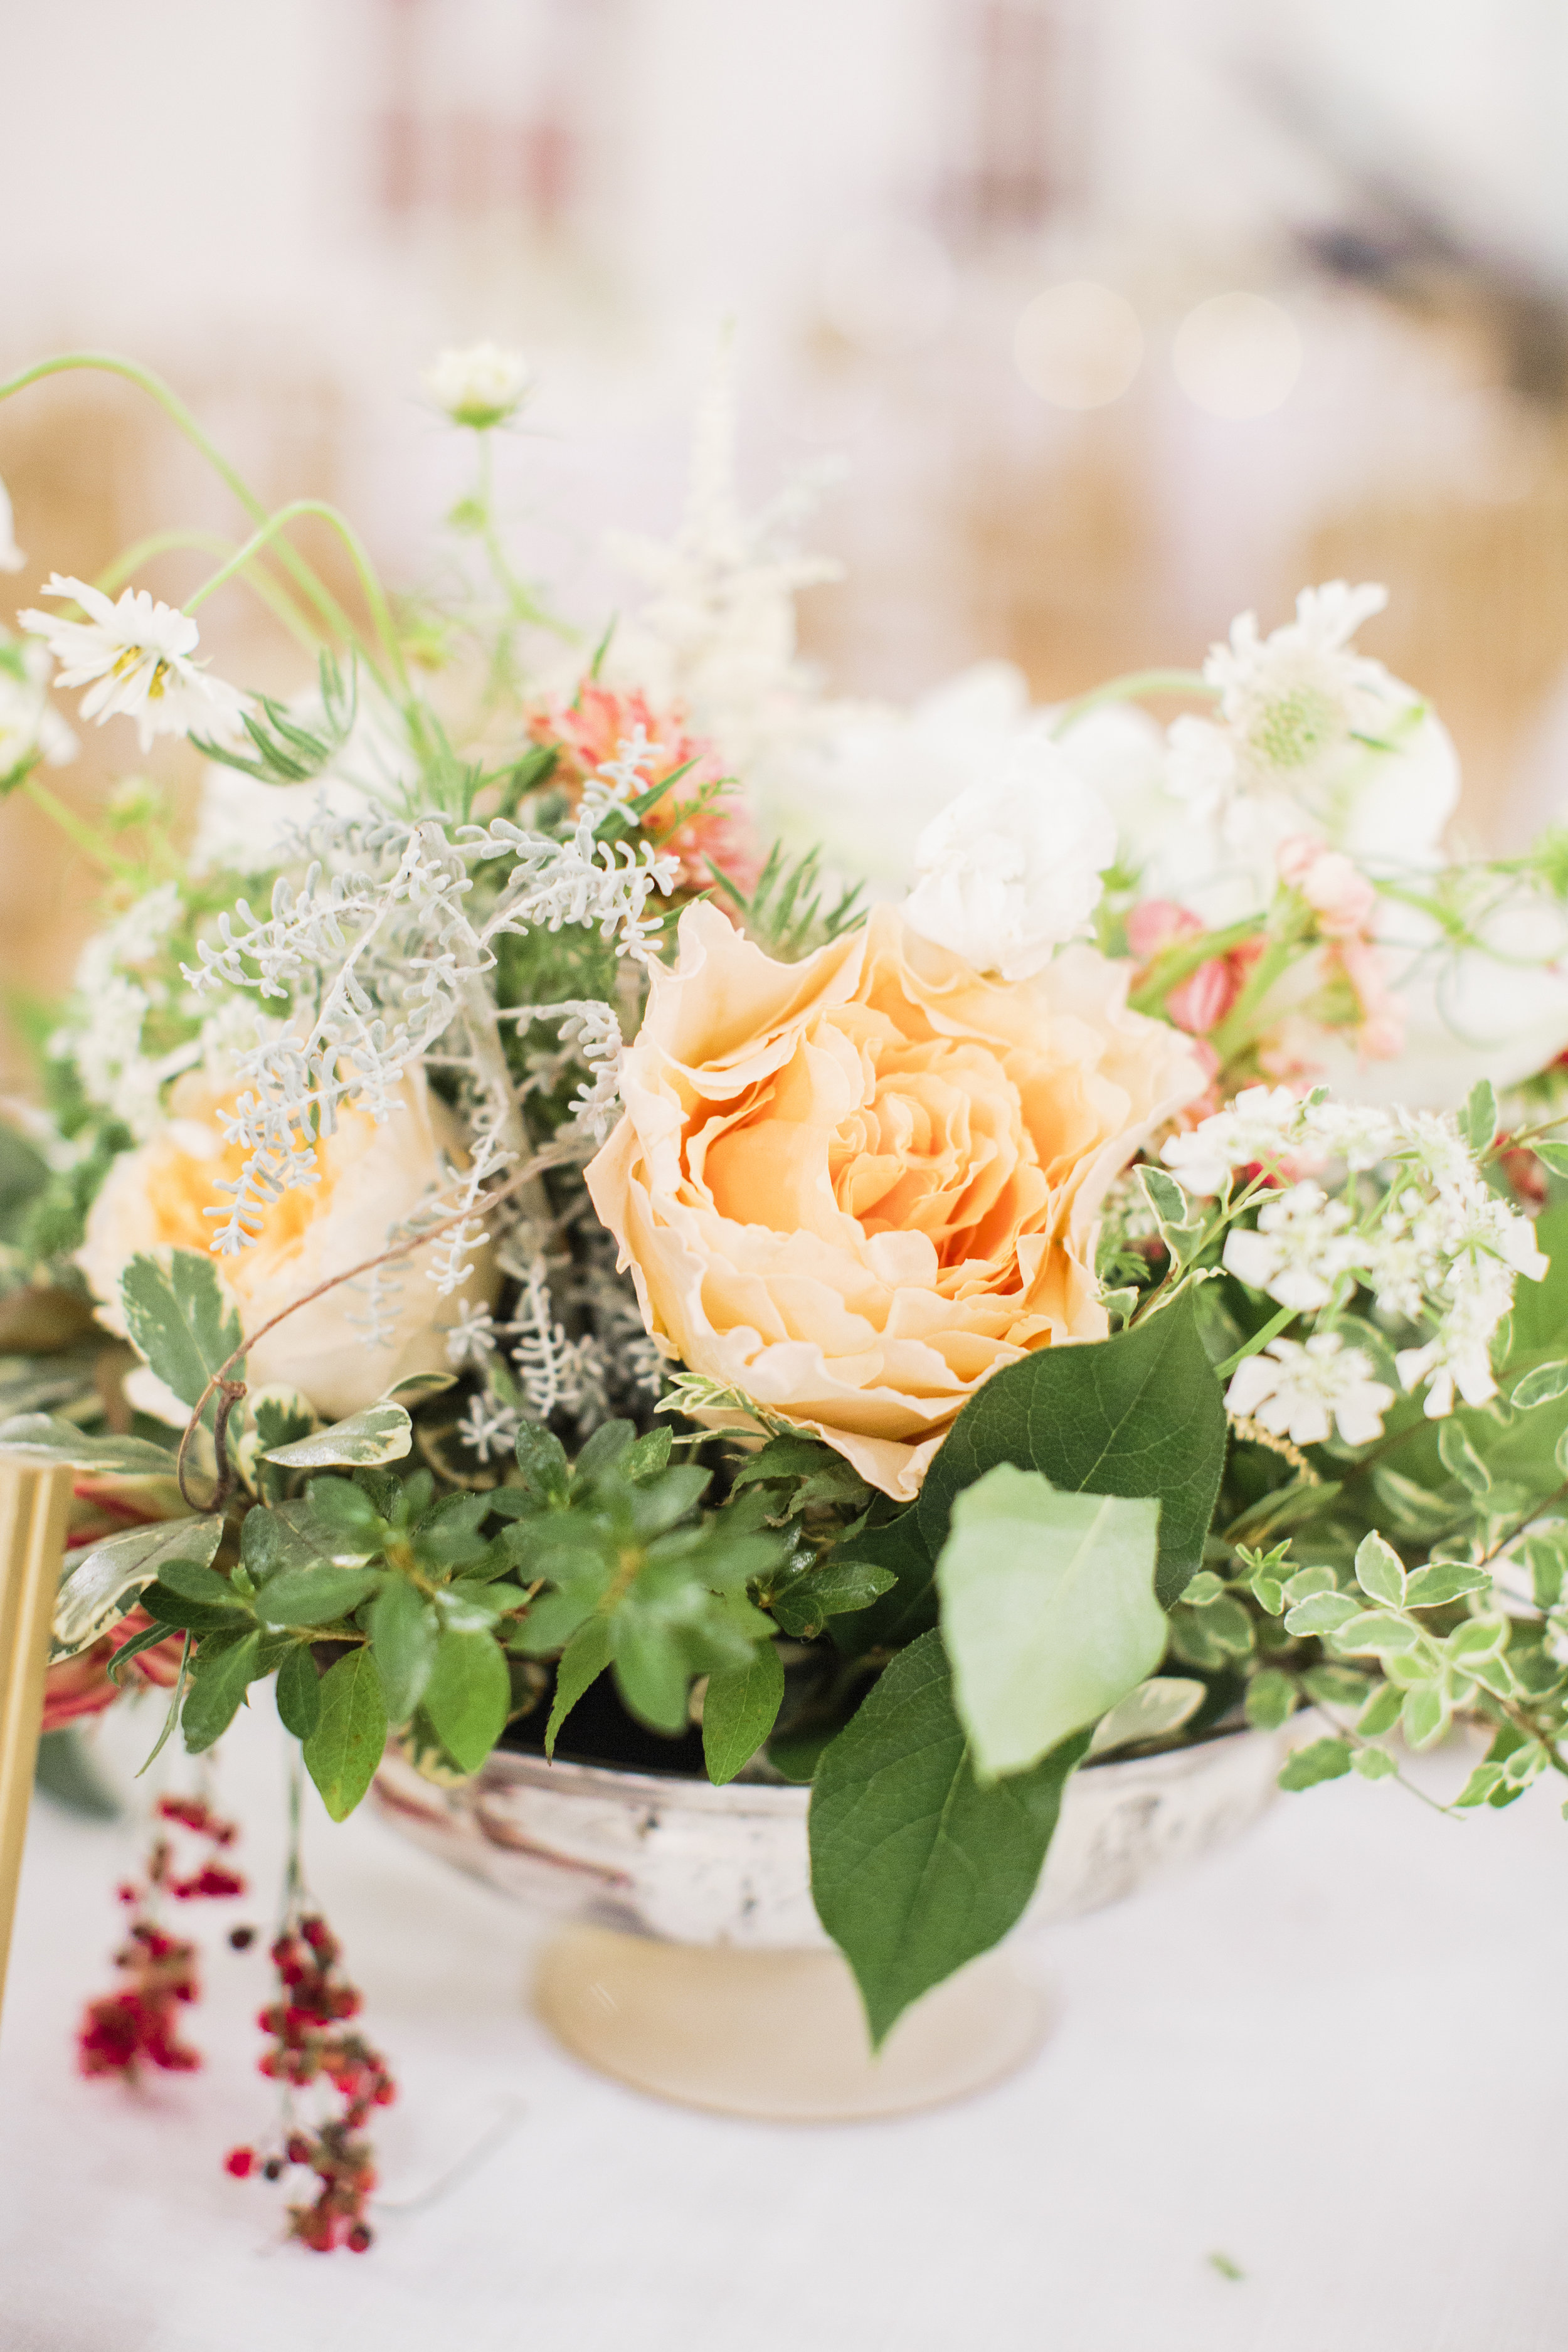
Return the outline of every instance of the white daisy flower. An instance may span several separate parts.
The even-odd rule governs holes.
[[[493,428],[513,415],[533,386],[533,372],[522,356],[486,341],[468,347],[445,349],[422,379],[428,394],[454,422],[480,431]]]
[[[26,558],[15,541],[13,507],[5,482],[0,478],[0,571],[16,572],[24,568]]]
[[[117,712],[134,719],[143,753],[157,735],[201,733],[222,740],[236,736],[249,698],[226,682],[210,677],[190,659],[200,639],[196,623],[182,610],[153,600],[148,592],[125,590],[116,603],[87,583],[56,573],[46,585],[45,594],[74,600],[90,617],[78,622],[32,609],[18,614],[23,625],[44,639],[60,665],[59,684],[90,688],[81,703],[82,715],[101,724]]]
[[[1269,1432],[1300,1445],[1323,1443],[1334,1427],[1345,1444],[1369,1444],[1383,1434],[1383,1415],[1394,1401],[1394,1391],[1373,1377],[1373,1363],[1363,1349],[1343,1347],[1340,1334],[1325,1331],[1301,1343],[1280,1338],[1237,1367],[1226,1393],[1226,1412],[1234,1418],[1250,1418]]]
[[[78,751],[77,739],[48,701],[48,687],[52,666],[47,650],[42,645],[12,640],[0,634],[0,780],[12,780],[40,759],[56,767],[68,763]],[[0,532],[5,525],[0,514]]]

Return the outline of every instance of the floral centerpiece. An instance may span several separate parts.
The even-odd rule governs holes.
[[[878,2041],[909,2003],[1005,1934],[1031,1896],[1069,1776],[1091,1760],[1318,1716],[1282,1780],[1392,1777],[1462,1717],[1489,1741],[1455,1805],[1500,1807],[1568,1762],[1568,1416],[1559,1053],[1568,1040],[1563,838],[1514,860],[1453,862],[1440,842],[1458,787],[1451,747],[1430,707],[1352,644],[1382,592],[1325,586],[1267,638],[1246,615],[1198,672],[1135,677],[1047,712],[982,679],[904,714],[833,702],[795,660],[790,599],[814,566],[734,508],[711,406],[690,514],[636,619],[587,651],[506,553],[491,491],[491,453],[527,400],[527,371],[489,348],[443,357],[430,394],[476,447],[475,485],[449,519],[464,584],[447,603],[388,599],[347,522],[309,500],[268,516],[224,467],[257,528],[178,610],[128,581],[58,578],[0,646],[0,762],[5,784],[82,832],[44,779],[73,749],[53,692],[83,688],[79,717],[192,739],[211,763],[194,840],[144,783],[125,786],[93,837],[104,908],[71,1003],[38,1030],[44,1106],[19,1109],[5,1158],[5,1446],[77,1468],[78,1510],[58,1615],[52,1720],[91,1710],[140,1677],[168,1690],[165,1730],[199,1756],[267,1689],[332,1816],[353,1811],[391,1739],[436,1779],[476,1773],[500,1741],[567,1751],[586,1698],[708,1770],[810,1781],[814,1898],[856,1973]],[[318,682],[288,701],[247,693],[203,667],[195,612],[216,591],[256,591],[313,650]],[[881,783],[885,857],[906,870],[868,909],[833,835]],[[287,536],[301,511],[327,516],[360,570],[363,615],[346,613]],[[306,2238],[330,2244],[364,2176],[340,2147]],[[326,1929],[300,1913],[280,1947],[300,1982]],[[1131,708],[1144,694],[1186,702],[1168,729]],[[119,362],[198,438],[166,388]]]

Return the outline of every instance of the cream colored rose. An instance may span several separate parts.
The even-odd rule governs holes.
[[[672,1357],[819,1434],[889,1496],[911,1497],[951,1422],[987,1376],[1040,1346],[1103,1338],[1108,1327],[1093,1275],[1094,1226],[1106,1189],[1146,1135],[1207,1083],[1184,1037],[1124,1006],[1130,968],[1074,946],[1028,982],[999,985],[909,929],[893,908],[878,908],[865,929],[793,966],[773,962],[710,906],[682,914],[679,969],[656,972],[645,1023],[624,1061],[625,1118],[586,1172],[592,1201],[632,1271],[648,1330]]]
[[[270,1206],[258,1244],[218,1262],[247,1332],[328,1278],[388,1247],[398,1227],[442,1180],[442,1154],[461,1159],[458,1123],[416,1078],[405,1083],[400,1107],[379,1127],[364,1112],[342,1111],[336,1133],[318,1143],[319,1183],[288,1192]],[[384,1294],[390,1344],[371,1345],[352,1318],[367,1313],[366,1285],[344,1285],[291,1316],[249,1352],[245,1375],[252,1390],[279,1384],[300,1389],[328,1420],[359,1412],[403,1377],[446,1368],[445,1336],[463,1301],[492,1295],[483,1251],[466,1293],[443,1300],[426,1277],[427,1248],[388,1268]],[[209,1250],[215,1225],[203,1210],[227,1205],[216,1182],[237,1176],[245,1155],[225,1142],[215,1114],[226,1095],[194,1072],[175,1087],[171,1123],[150,1141],[117,1160],[91,1208],[79,1260],[100,1302],[100,1319],[123,1335],[118,1279],[133,1255],[163,1249]]]

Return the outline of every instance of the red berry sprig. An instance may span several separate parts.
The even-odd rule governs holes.
[[[374,2108],[392,2103],[396,2086],[384,2058],[347,2021],[359,2013],[362,1995],[337,1969],[342,1948],[322,1918],[311,1913],[282,1931],[270,1949],[283,1996],[260,2012],[258,2022],[273,2043],[258,2062],[259,2071],[285,2086],[286,2098],[319,2084],[342,2100],[342,2109],[312,2131],[289,2128],[280,2154],[263,2158],[251,2147],[236,2148],[225,2158],[226,2170],[240,2179],[258,2170],[268,2179],[279,2179],[286,2167],[309,2168],[319,2184],[312,2202],[289,2206],[289,2233],[315,2251],[368,2251],[374,2234],[364,2217],[365,2204],[376,2183],[372,2147],[359,2133]]]
[[[202,2063],[200,2053],[179,2038],[178,2011],[200,1996],[195,1944],[171,1935],[158,1922],[161,1901],[165,1893],[179,1900],[232,1897],[246,1891],[241,1875],[210,1859],[182,1877],[174,1874],[174,1842],[165,1830],[155,1836],[142,1879],[121,1884],[117,1896],[132,1912],[126,1940],[113,1958],[124,1979],[119,1990],[88,2004],[77,2041],[79,2070],[89,2077],[113,2075],[133,2083],[145,2064],[164,2071],[193,2071]],[[237,1836],[236,1825],[219,1820],[203,1800],[166,1797],[155,1808],[161,1821],[225,1849]]]

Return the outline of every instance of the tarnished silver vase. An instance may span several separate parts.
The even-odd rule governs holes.
[[[736,1781],[720,1789],[691,1776],[628,1770],[498,1750],[470,1781],[437,1788],[389,1749],[373,1790],[381,1815],[416,1843],[507,1894],[574,1922],[544,1951],[535,2003],[559,2039],[592,2064],[645,2091],[711,2109],[785,2120],[823,2121],[900,2113],[965,2095],[1008,2074],[1037,2048],[1048,2021],[1046,1990],[1015,1949],[1034,1929],[1110,1905],[1239,1836],[1273,1795],[1281,1747],[1276,1737],[1243,1730],[1154,1755],[1093,1763],[1072,1776],[1039,1888],[1013,1937],[915,2004],[873,2058],[853,1979],[818,1922],[810,1896],[805,1787]]]

